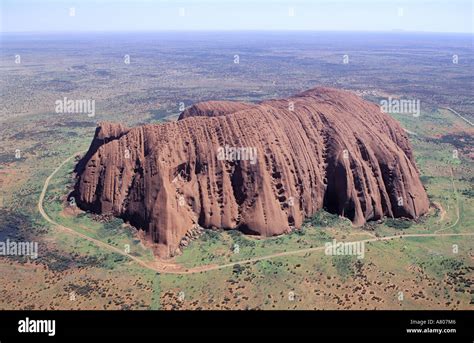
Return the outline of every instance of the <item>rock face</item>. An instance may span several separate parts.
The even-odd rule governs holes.
[[[427,212],[429,205],[428,199],[420,180],[406,133],[396,121],[380,110],[379,106],[364,100],[349,92],[326,88],[316,88],[287,99],[266,101],[256,104],[215,101],[196,104],[183,112],[177,122],[128,128],[119,124],[103,123],[99,125],[89,151],[76,167],[77,181],[74,193],[77,203],[82,209],[100,213],[111,213],[146,231],[156,248],[155,252],[162,257],[174,256],[185,234],[197,225],[207,228],[238,229],[245,233],[266,236],[280,235],[300,227],[304,219],[322,208],[349,218],[355,226],[384,216],[415,218]]]

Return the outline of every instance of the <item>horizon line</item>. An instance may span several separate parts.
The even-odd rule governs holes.
[[[55,31],[0,31],[0,34],[70,34],[93,33],[194,33],[192,32],[201,33],[216,33],[223,32],[227,33],[252,32],[268,32],[283,33],[287,32],[294,33],[317,33],[321,32],[328,33],[410,33],[433,34],[455,34],[474,35],[474,32],[466,31],[435,31],[413,30],[398,29],[386,30],[329,30],[319,29],[317,30],[305,29],[227,29],[165,29],[161,30],[87,30],[71,31],[67,30],[61,31],[53,30]]]

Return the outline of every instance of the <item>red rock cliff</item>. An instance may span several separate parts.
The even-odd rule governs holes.
[[[183,112],[177,122],[126,128],[119,124],[104,123],[99,126],[89,151],[77,167],[76,201],[81,208],[95,212],[114,214],[145,230],[155,244],[157,254],[165,258],[174,255],[182,238],[196,223],[205,228],[238,229],[245,233],[267,236],[283,234],[301,226],[304,219],[323,207],[348,218],[357,226],[384,216],[415,218],[427,212],[429,203],[418,173],[407,136],[401,126],[387,114],[381,113],[379,106],[364,100],[349,92],[326,88],[316,88],[287,99],[266,101],[256,104],[213,101],[197,104]]]

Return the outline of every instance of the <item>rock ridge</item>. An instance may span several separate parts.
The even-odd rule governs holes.
[[[388,217],[416,218],[427,212],[430,203],[421,182],[407,135],[397,121],[381,111],[379,106],[364,100],[350,92],[323,87],[318,87],[286,99],[264,101],[254,104],[225,101],[211,101],[195,104],[181,113],[178,121],[130,128],[115,123],[101,123],[97,129],[89,150],[76,167],[77,178],[74,193],[78,207],[97,213],[110,213],[145,231],[154,244],[156,255],[169,258],[179,252],[180,244],[190,230],[198,226],[204,228],[237,229],[247,234],[270,236],[284,234],[300,227],[305,219],[322,208],[348,218],[358,227],[367,221]]]

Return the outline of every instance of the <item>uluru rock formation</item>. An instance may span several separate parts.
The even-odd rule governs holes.
[[[304,219],[322,208],[349,218],[355,226],[384,216],[415,218],[427,212],[430,203],[421,183],[407,136],[401,126],[375,104],[365,101],[351,92],[319,87],[286,99],[265,101],[255,104],[221,101],[211,101],[197,104],[185,110],[178,121],[127,128],[119,124],[103,123],[99,125],[89,151],[76,167],[77,181],[74,193],[78,206],[92,212],[113,214],[144,230],[155,244],[155,252],[162,257],[172,256],[178,252],[181,240],[196,225],[206,228],[237,229],[245,233],[266,236],[279,235],[300,227]]]

